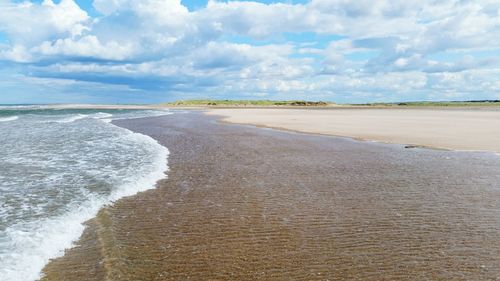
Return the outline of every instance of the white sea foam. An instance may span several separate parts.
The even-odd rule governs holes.
[[[97,112],[99,113],[93,114],[92,113],[91,118],[100,119],[106,118],[110,118],[114,115],[113,114],[101,112]]]
[[[110,124],[93,121],[88,130],[94,130],[94,125],[106,132],[106,128],[114,132],[113,139],[109,140],[104,137],[96,137],[86,141],[87,147],[71,146],[83,140],[77,140],[71,143],[68,151],[61,150],[61,156],[55,154],[45,160],[43,152],[37,162],[29,157],[13,155],[9,160],[13,161],[11,165],[23,165],[27,167],[41,164],[47,167],[67,169],[82,170],[91,178],[98,177],[111,178],[110,183],[119,183],[106,195],[84,189],[77,195],[85,200],[69,203],[59,215],[28,221],[24,221],[8,226],[0,237],[0,281],[27,281],[39,279],[41,270],[51,258],[62,256],[65,249],[70,248],[83,232],[83,222],[95,216],[101,207],[125,196],[129,196],[154,187],[156,182],[165,177],[167,166],[168,149],[146,135],[138,134]],[[132,144],[139,149],[135,155],[140,158],[134,165],[140,167],[145,166],[149,168],[136,172],[130,172],[129,163],[117,168],[96,166],[91,169],[86,167],[89,161],[106,151],[96,151],[88,150],[97,147],[102,149],[109,145],[110,151],[118,152],[124,149],[129,149]],[[81,131],[82,127],[71,123],[87,116],[77,115],[82,118],[74,119],[78,116],[64,117],[69,122],[61,122],[60,126],[64,126],[70,135],[73,130]],[[44,180],[46,185],[68,179],[55,173],[53,176],[46,176]],[[20,208],[28,212],[38,212],[37,207],[30,205],[30,202],[24,202]],[[73,149],[83,149],[80,156],[75,155],[75,159],[66,159],[67,154],[74,154]],[[108,120],[110,116],[105,113],[95,117],[101,121]],[[68,166],[60,167],[64,161],[73,161]],[[141,158],[146,158],[147,162],[142,165]],[[0,185],[8,183],[2,178]],[[85,124],[96,119],[88,118]],[[81,156],[87,154],[91,154],[82,160]],[[125,162],[118,159],[117,163]]]
[[[78,114],[73,116],[63,118],[58,120],[54,120],[53,122],[60,123],[71,123],[81,119],[87,118],[88,116],[89,115],[82,114]]]
[[[0,110],[13,110],[24,109],[39,109],[43,107],[44,106],[38,105],[1,105],[0,108]]]
[[[167,169],[167,163],[168,149],[158,144],[152,139],[144,135],[134,133],[129,136],[139,143],[150,143],[155,142],[158,147],[156,154],[156,169],[145,175],[140,175],[130,178],[127,184],[122,185],[106,198],[92,197],[84,204],[80,206],[74,206],[72,210],[66,214],[55,218],[46,219],[26,225],[15,226],[6,230],[7,234],[17,251],[4,256],[2,264],[3,269],[0,269],[0,276],[6,281],[27,280],[36,280],[40,278],[40,272],[49,260],[64,255],[64,249],[70,248],[75,241],[79,238],[84,229],[82,223],[90,219],[95,216],[101,207],[125,196],[129,196],[148,189],[154,188],[156,182],[165,177],[165,173]]]
[[[5,122],[14,121],[18,119],[20,117],[16,116],[11,116],[7,117],[0,117],[0,122]]]

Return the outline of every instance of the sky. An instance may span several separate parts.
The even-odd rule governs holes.
[[[343,103],[384,102],[435,100],[467,100],[500,99],[500,1],[496,0],[258,0],[250,1],[197,0],[51,0],[26,1],[0,0],[0,104],[39,103],[149,103],[200,98],[222,99],[319,100]]]

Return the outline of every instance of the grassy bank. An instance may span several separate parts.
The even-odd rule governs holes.
[[[406,102],[384,103],[374,103],[354,104],[350,104],[350,106],[386,106],[390,107],[409,106],[426,107],[431,106],[442,106],[446,107],[457,106],[467,107],[474,106],[500,106],[500,100],[479,100],[475,101],[438,101],[434,102],[426,101]]]

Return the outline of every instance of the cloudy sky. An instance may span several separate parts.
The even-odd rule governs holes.
[[[276,0],[233,1],[211,0],[57,0],[29,1],[0,0],[0,103],[150,103],[189,98],[288,99],[325,100],[341,102],[437,100],[500,99],[500,1],[496,0]]]

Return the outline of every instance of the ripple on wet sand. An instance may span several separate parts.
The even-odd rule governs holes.
[[[48,280],[102,280],[103,274],[110,280],[420,280],[488,280],[500,278],[500,195],[500,158],[479,153],[460,153],[403,148],[398,146],[358,142],[344,139],[275,132],[232,125],[217,125],[207,117],[192,113],[140,120],[119,121],[120,125],[153,136],[171,150],[169,179],[159,183],[159,188],[120,200],[113,206],[103,211],[92,221],[87,233],[95,233],[82,241],[82,246],[69,251],[65,257],[56,260],[46,268]]]

